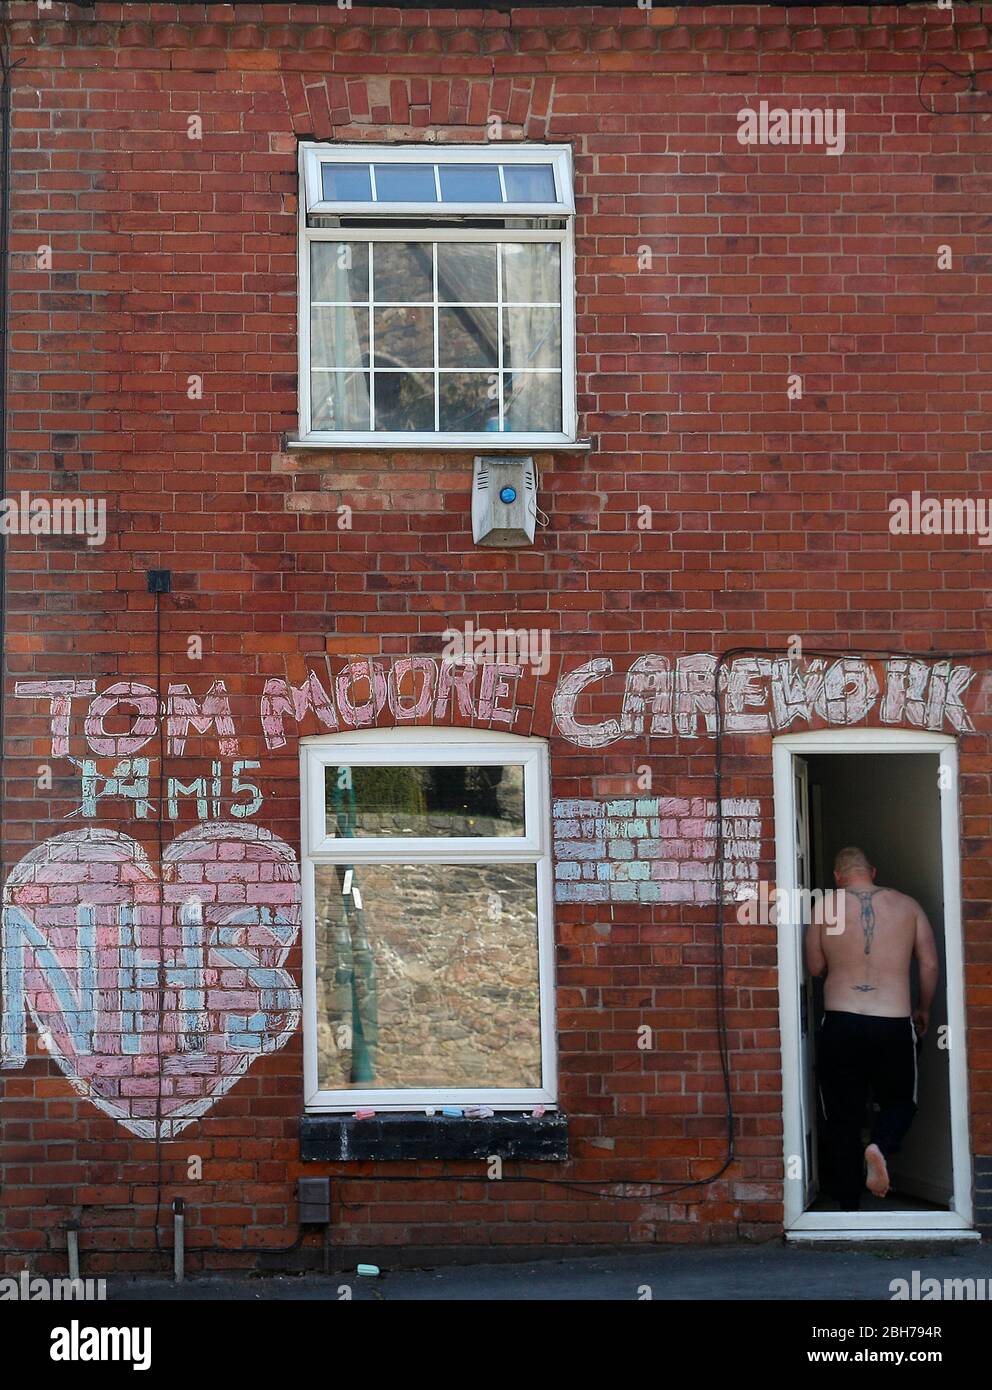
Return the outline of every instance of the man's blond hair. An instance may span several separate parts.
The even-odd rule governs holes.
[[[853,846],[841,849],[836,855],[834,863],[834,871],[839,875],[846,876],[851,873],[860,871],[866,873],[870,872],[872,865],[862,849]]]

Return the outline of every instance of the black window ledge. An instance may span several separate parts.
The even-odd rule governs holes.
[[[365,1120],[342,1114],[308,1114],[300,1117],[301,1160],[320,1162],[418,1160],[482,1160],[492,1158],[561,1161],[568,1157],[567,1116],[557,1110],[536,1118],[528,1113],[501,1113],[485,1119],[398,1112],[380,1114]]]

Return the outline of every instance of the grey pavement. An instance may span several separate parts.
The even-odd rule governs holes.
[[[335,1301],[349,1296],[356,1301],[636,1301],[649,1295],[654,1300],[814,1300],[889,1301],[892,1279],[911,1279],[915,1270],[921,1279],[976,1279],[977,1298],[992,1299],[992,1254],[982,1242],[949,1248],[850,1250],[787,1247],[781,1244],[708,1248],[655,1247],[645,1250],[533,1261],[390,1270],[385,1264],[379,1277],[358,1276],[354,1268],[328,1276],[196,1277],[179,1286],[161,1279],[110,1280],[107,1287],[110,1300],[184,1300]]]

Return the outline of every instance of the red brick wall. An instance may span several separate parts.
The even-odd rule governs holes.
[[[614,796],[648,763],[656,796],[713,797],[712,739],[635,739],[584,752],[554,731],[550,701],[558,675],[604,655],[616,669],[582,704],[583,719],[617,717],[629,663],[644,653],[716,652],[742,644],[960,651],[986,647],[989,554],[966,537],[891,537],[891,496],[989,493],[989,121],[938,61],[992,89],[987,30],[975,5],[818,9],[414,11],[302,5],[55,5],[51,16],[17,0],[8,10],[14,57],[10,496],[22,488],[109,499],[108,544],[14,536],[10,551],[3,871],[51,837],[86,824],[132,836],[159,873],[157,826],[123,798],[104,798],[95,819],[64,818],[80,804],[80,769],[51,751],[48,700],[14,697],[15,681],[156,682],[155,611],[144,572],[171,568],[174,592],[162,600],[162,685],[226,683],[239,746],[265,799],[252,821],[299,848],[297,730],[278,752],[264,747],[258,713],[265,680],[326,673],[355,658],[437,653],[449,625],[551,629],[552,671],[520,686],[515,732],[550,736],[555,798]],[[531,550],[486,552],[471,544],[469,453],[287,451],[296,416],[296,148],[298,139],[481,141],[494,114],[506,139],[570,141],[576,154],[579,411],[592,450],[538,456],[548,526]],[[62,1261],[64,1221],[80,1218],[88,1270],[156,1268],[156,1203],[167,1248],[170,1201],[184,1196],[193,1266],[236,1268],[295,1240],[302,1045],[298,1031],[173,1141],[137,1137],[74,1092],[28,1026],[28,1064],[2,1072],[0,1245],[44,1269]],[[572,1128],[569,1164],[517,1166],[514,1173],[574,1182],[695,1181],[717,1172],[725,1154],[724,1105],[715,1027],[713,906],[560,904],[556,914],[561,1097]],[[726,989],[737,1161],[712,1184],[672,1195],[478,1181],[479,1165],[453,1165],[466,1180],[377,1184],[372,1169],[306,1165],[352,1179],[335,1190],[332,1242],[350,1247],[553,1244],[772,1237],[781,1226],[783,1169],[776,954],[768,927],[728,934]],[[982,679],[969,693],[978,732],[962,738],[965,901],[973,1148],[992,1154],[989,1021],[990,785]],[[846,109],[846,152],[741,147],[736,112],[759,101]],[[761,799],[765,878],[773,875],[770,739],[727,737],[724,794]],[[167,771],[191,779],[234,757],[195,732]],[[68,755],[83,759],[86,698],[72,702]],[[188,797],[163,844],[196,824]],[[641,1022],[658,1030],[654,1052],[635,1047]],[[159,768],[155,741],[147,747],[154,800]],[[802,399],[787,398],[789,374],[803,377]],[[939,246],[952,247],[953,268],[937,270]],[[338,529],[339,505],[353,508],[352,530]]]

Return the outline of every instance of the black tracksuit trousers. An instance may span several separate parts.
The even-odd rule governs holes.
[[[917,1063],[915,1030],[910,1017],[886,1017],[827,1010],[818,1039],[817,1078],[825,1124],[827,1190],[844,1210],[857,1210],[865,1184],[863,1125],[870,1097],[880,1106],[871,1130],[871,1139],[887,1159],[898,1151],[916,1112]]]

